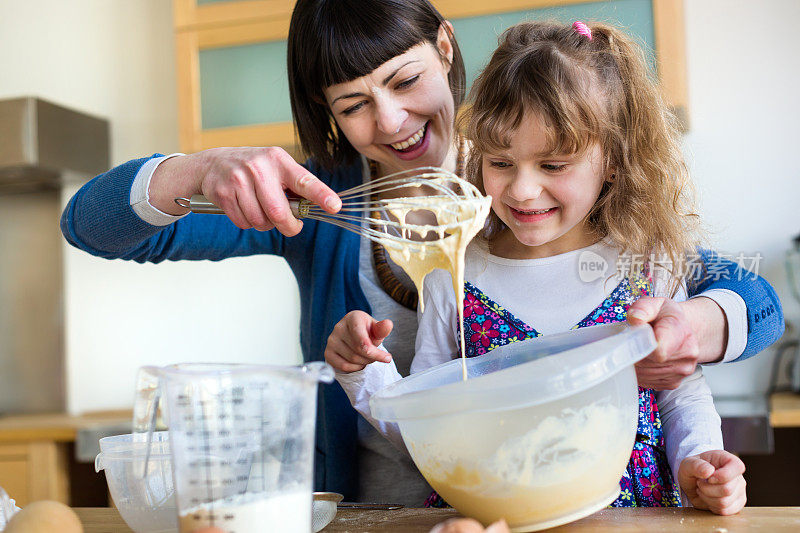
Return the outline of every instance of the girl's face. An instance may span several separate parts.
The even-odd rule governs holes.
[[[338,125],[354,148],[364,156],[381,164],[385,172],[393,172],[424,166],[442,166],[453,143],[454,102],[447,78],[453,55],[453,49],[445,30],[441,27],[437,47],[429,43],[420,44],[381,65],[369,74],[351,81],[328,87],[324,92],[328,104]]]
[[[492,196],[492,210],[509,227],[492,241],[492,253],[506,258],[525,259],[547,257],[578,249],[591,244],[595,241],[587,227],[586,217],[597,200],[606,177],[603,173],[602,156],[599,145],[593,144],[581,154],[549,154],[546,131],[543,123],[535,113],[526,113],[522,122],[512,134],[510,148],[502,153],[484,153],[482,159],[483,180],[486,193]]]

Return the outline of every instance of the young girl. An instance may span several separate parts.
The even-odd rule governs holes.
[[[686,300],[686,281],[680,273],[686,250],[694,250],[697,218],[689,208],[687,171],[681,156],[679,133],[659,91],[650,79],[641,50],[625,35],[610,26],[534,22],[518,24],[505,32],[489,64],[476,81],[466,137],[473,143],[467,172],[476,185],[492,198],[492,211],[482,238],[471,244],[466,257],[464,328],[467,357],[480,356],[504,344],[575,328],[626,320],[626,309],[642,294]],[[614,506],[679,506],[681,489],[693,506],[722,514],[737,513],[745,504],[744,464],[733,455],[723,451],[719,417],[699,369],[674,391],[639,390],[640,413],[636,441]],[[402,449],[397,429],[370,418],[368,400],[373,393],[400,377],[386,352],[375,348],[392,328],[388,321],[373,322],[364,313],[354,312],[344,318],[331,335],[325,355],[356,409]],[[412,372],[417,372],[459,356],[458,316],[449,274],[437,270],[426,279],[426,307],[420,318]]]

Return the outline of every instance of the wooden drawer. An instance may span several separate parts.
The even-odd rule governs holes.
[[[30,502],[44,499],[60,501],[69,505],[68,487],[69,483],[67,452],[66,444],[52,441],[35,441],[26,443],[0,443],[0,484],[19,506],[23,506]]]

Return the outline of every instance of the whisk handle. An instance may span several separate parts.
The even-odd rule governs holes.
[[[180,197],[174,199],[175,203],[180,206],[189,209],[192,213],[205,214],[226,214],[222,209],[202,195],[194,195],[190,198]],[[296,218],[301,219],[305,217],[308,212],[308,206],[312,204],[308,200],[300,199],[289,199],[288,201],[292,213]]]

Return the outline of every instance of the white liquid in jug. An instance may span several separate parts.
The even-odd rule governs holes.
[[[294,533],[307,533],[311,530],[312,508],[312,494],[307,491],[281,494],[248,493],[203,504],[180,514],[179,523],[181,533],[188,533],[203,527],[218,527],[229,533],[256,533],[269,532]]]

